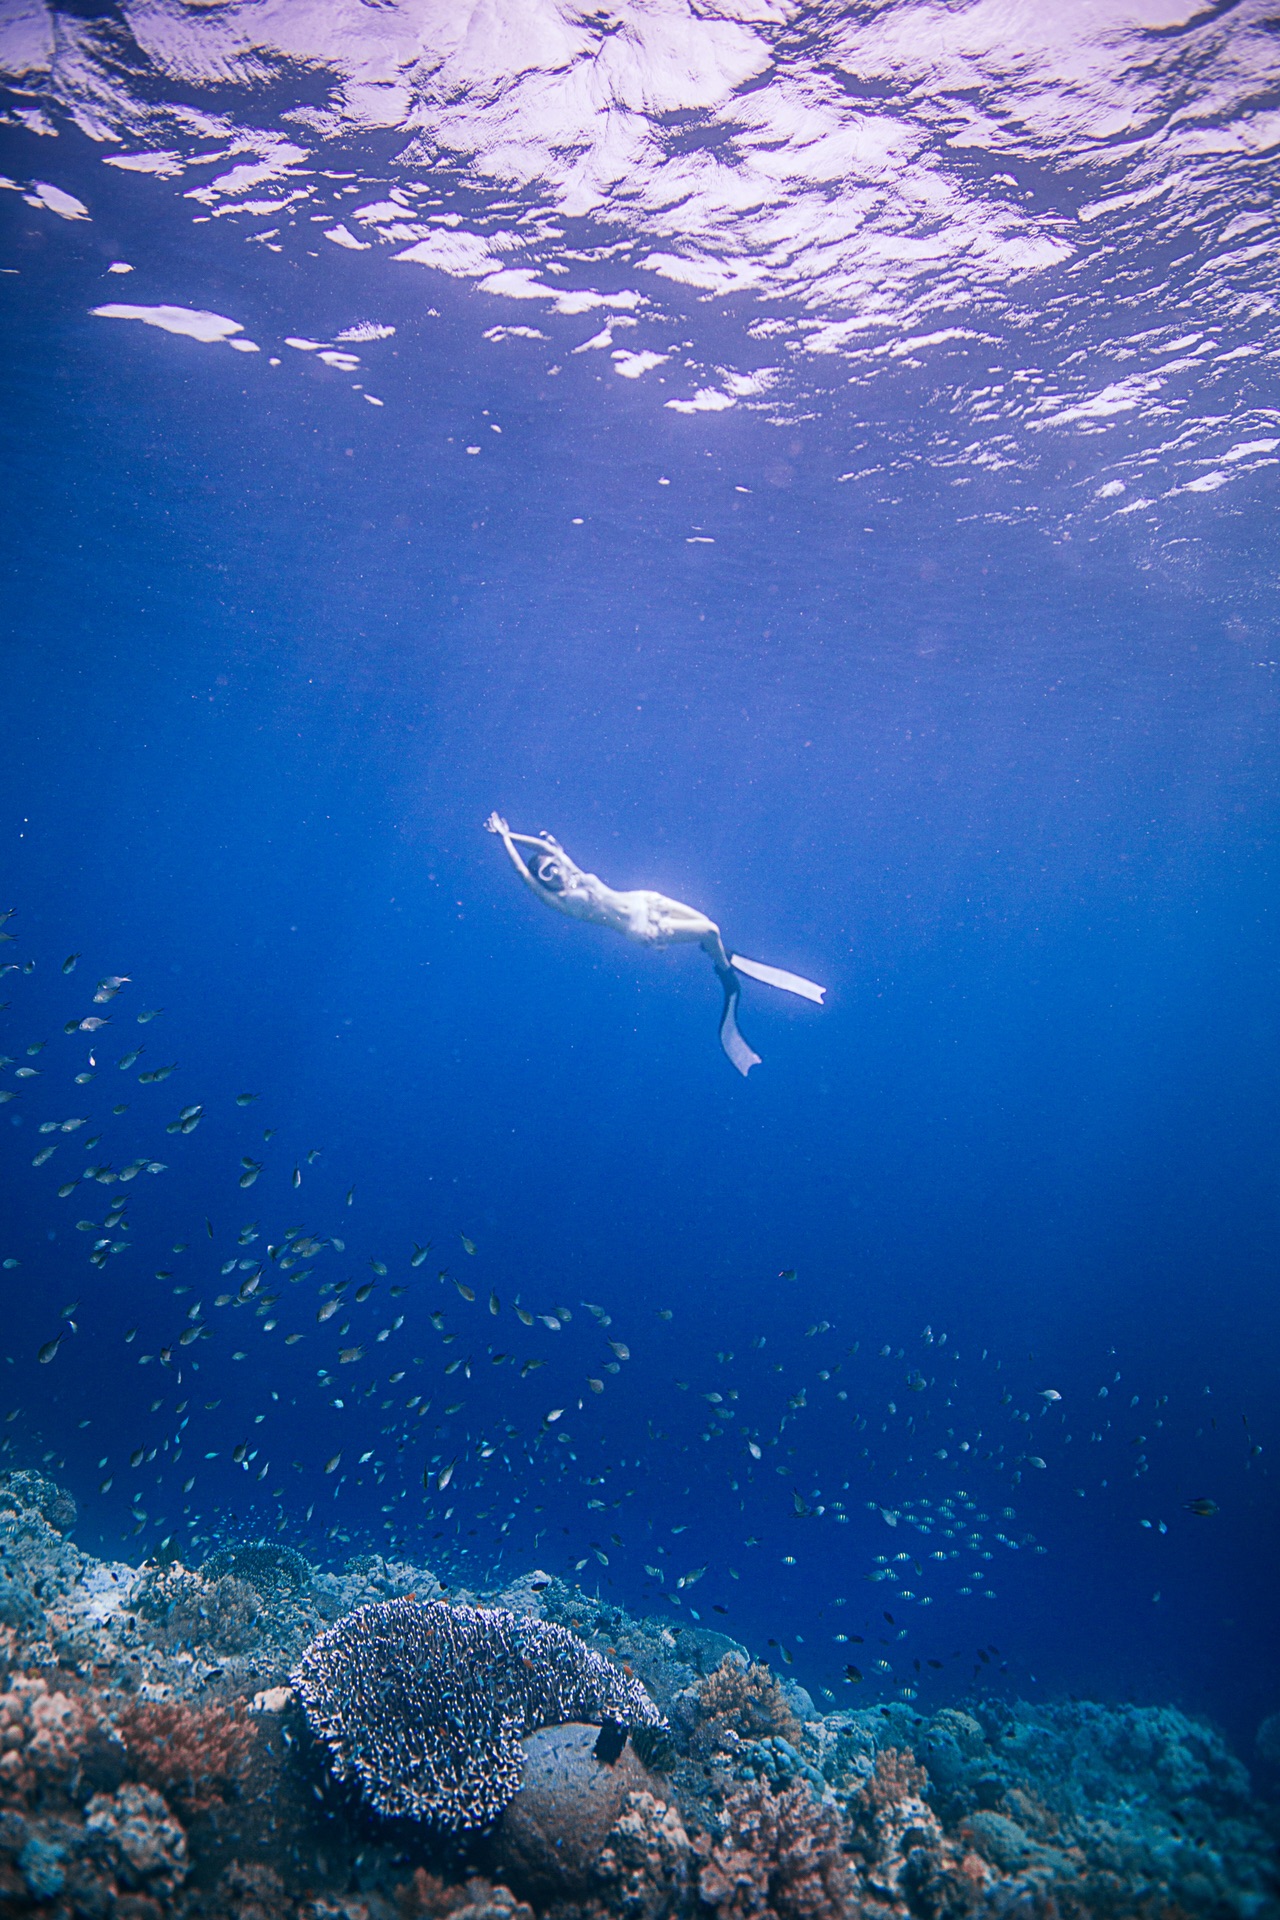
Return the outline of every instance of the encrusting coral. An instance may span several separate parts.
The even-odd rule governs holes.
[[[87,1743],[105,1737],[101,1716],[76,1696],[51,1688],[41,1676],[14,1675],[0,1698],[0,1799],[26,1799],[45,1787],[68,1785],[75,1777]]]
[[[162,1796],[148,1787],[132,1784],[121,1787],[114,1795],[95,1795],[86,1808],[85,1831],[106,1849],[117,1874],[125,1885],[158,1893],[172,1893],[185,1880],[188,1870],[187,1842],[183,1827],[173,1818]]]
[[[478,1876],[469,1877],[464,1884],[449,1884],[420,1866],[411,1881],[397,1890],[396,1903],[403,1920],[534,1920],[533,1908],[518,1900],[509,1889]]]
[[[64,1534],[75,1524],[78,1511],[76,1501],[70,1492],[36,1471],[24,1469],[11,1469],[0,1475],[0,1506],[14,1510],[33,1509],[41,1514],[47,1523]]]
[[[366,1800],[384,1817],[407,1817],[457,1831],[486,1827],[515,1795],[524,1773],[520,1738],[540,1728],[572,1721],[656,1725],[663,1719],[643,1688],[561,1626],[500,1611],[403,1599],[362,1607],[312,1642],[292,1676],[313,1732],[327,1748],[335,1777],[357,1782]]]

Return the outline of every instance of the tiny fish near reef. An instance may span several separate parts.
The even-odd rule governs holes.
[[[573,1721],[661,1727],[667,1723],[642,1686],[560,1626],[500,1610],[400,1599],[362,1606],[310,1644],[291,1677],[312,1731],[328,1751],[332,1773],[341,1781],[354,1781],[375,1811],[387,1818],[409,1818],[455,1832],[488,1826],[520,1789],[523,1771],[522,1738],[537,1729]]]

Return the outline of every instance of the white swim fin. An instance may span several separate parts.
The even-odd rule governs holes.
[[[739,1032],[735,1017],[739,990],[731,974],[727,979],[721,975],[725,991],[724,1005],[720,1027],[720,1037],[723,1050],[733,1065],[745,1077],[753,1066],[760,1063],[760,1058],[749,1046]]]
[[[729,959],[732,967],[751,978],[805,998],[821,1005],[826,989],[796,974],[747,959],[737,954],[732,954]]]

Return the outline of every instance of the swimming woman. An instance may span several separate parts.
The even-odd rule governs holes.
[[[506,821],[494,811],[485,823],[487,830],[499,836],[519,876],[541,900],[571,917],[614,929],[629,938],[650,946],[696,942],[711,959],[725,994],[720,1027],[721,1044],[729,1059],[744,1077],[760,1059],[742,1038],[735,1020],[743,975],[821,1004],[825,989],[795,974],[727,952],[717,925],[701,912],[649,889],[615,891],[593,874],[582,871],[549,832],[534,836],[512,833]]]

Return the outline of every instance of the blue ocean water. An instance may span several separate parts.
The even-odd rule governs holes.
[[[12,1463],[53,1469],[80,1501],[79,1541],[122,1558],[277,1536],[326,1561],[388,1547],[469,1578],[542,1566],[638,1608],[723,1627],[831,1702],[1009,1695],[1173,1702],[1221,1721],[1242,1753],[1280,1698],[1274,1628],[1277,1092],[1274,191],[1261,11],[1096,12],[1002,70],[980,9],[718,10],[622,11],[610,32],[552,8],[544,20],[628,55],[561,144],[521,102],[534,77],[574,72],[574,46],[487,45],[465,152],[466,76],[438,87],[421,49],[408,105],[360,106],[362,44],[344,13],[299,7],[287,49],[263,10],[13,11],[2,224],[6,470],[3,1083],[3,1395]],[[719,987],[697,950],[648,951],[543,911],[482,828],[493,807],[619,887],[650,886],[711,914],[732,948],[824,983],[821,1009],[746,983],[739,1022],[763,1062],[743,1081],[718,1048]],[[960,136],[922,96],[938,22],[970,32],[945,82],[960,117],[967,59],[996,137]],[[825,149],[738,212],[729,185],[785,140]],[[1028,104],[1047,70],[1087,78],[1038,124]],[[598,182],[622,107],[648,136]],[[834,39],[869,36],[832,99]],[[1120,63],[1129,143],[1099,77]]]

